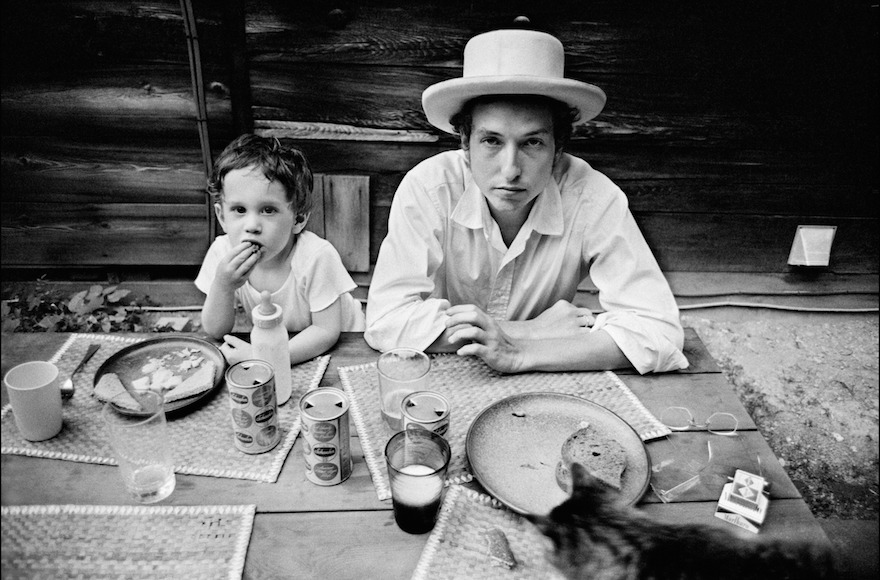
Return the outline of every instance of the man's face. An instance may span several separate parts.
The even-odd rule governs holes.
[[[552,114],[547,106],[511,101],[495,101],[476,105],[473,111],[472,129],[467,150],[474,179],[493,212],[513,212],[524,209],[543,191],[551,178],[556,151],[553,133]]]

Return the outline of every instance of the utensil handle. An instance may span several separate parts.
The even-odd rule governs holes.
[[[71,374],[74,374],[82,369],[84,366],[101,346],[100,344],[91,344],[88,349],[81,361]]]

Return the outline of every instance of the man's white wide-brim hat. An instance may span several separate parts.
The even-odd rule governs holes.
[[[476,97],[487,95],[543,95],[577,108],[580,113],[578,124],[588,121],[600,113],[606,101],[606,94],[598,87],[578,80],[564,78],[564,50],[560,41],[551,35],[539,31],[510,29],[492,31],[475,36],[465,45],[462,77],[439,82],[425,89],[422,96],[422,104],[428,120],[432,125],[448,133],[455,133],[449,119],[461,110],[466,102]]]

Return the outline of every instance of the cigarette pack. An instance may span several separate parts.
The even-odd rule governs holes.
[[[765,478],[738,469],[732,481],[724,486],[716,509],[715,516],[754,533],[758,532],[766,516],[769,500],[764,491],[767,484]]]

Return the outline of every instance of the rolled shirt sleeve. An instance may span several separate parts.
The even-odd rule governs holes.
[[[377,262],[371,282],[367,307],[365,340],[372,348],[382,351],[404,346],[424,351],[444,330],[445,310],[451,305],[442,293],[443,273],[439,271],[444,259],[442,242],[444,222],[433,199],[411,171],[402,181],[397,191],[389,214],[388,233],[381,246]],[[436,284],[439,275],[441,285]]]
[[[599,291],[599,300],[604,312],[597,316],[592,330],[606,330],[639,373],[662,372],[686,368],[689,364],[682,352],[684,336],[677,305],[667,282],[628,208],[626,197],[614,186],[613,203],[606,203],[597,224],[605,233],[601,236],[585,238],[585,259],[590,262],[590,278]]]

